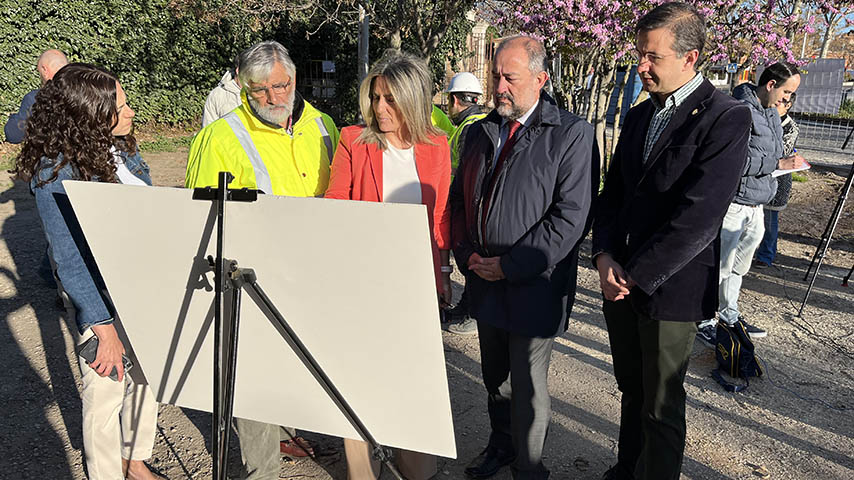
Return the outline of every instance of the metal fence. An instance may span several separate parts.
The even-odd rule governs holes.
[[[807,148],[816,148],[847,153],[854,153],[854,119],[844,119],[794,113],[791,115],[799,127],[798,145]]]

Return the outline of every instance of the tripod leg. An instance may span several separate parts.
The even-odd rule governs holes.
[[[236,371],[238,338],[241,300],[242,289],[235,285],[232,289],[232,299],[230,317],[230,322],[226,323],[223,340],[227,341],[225,354],[223,358],[223,365],[224,369],[222,383],[225,390],[223,401],[223,408],[219,432],[220,454],[219,460],[222,470],[226,470],[228,452],[233,414],[234,396],[234,390]]]
[[[853,125],[842,146],[841,149],[844,150],[846,149],[849,142],[854,134],[854,127]]]
[[[801,317],[803,311],[815,282],[824,259],[826,252],[829,247],[833,232],[834,231],[839,218],[840,209],[832,219],[831,217],[832,227],[826,241],[820,251],[820,256],[818,251],[815,253],[818,258],[815,270],[809,284],[803,300],[798,312],[797,316]]]
[[[815,271],[809,284],[803,300],[798,312],[797,317],[801,316],[818,274],[827,250],[829,247],[832,237],[840,217],[852,183],[852,177],[854,177],[854,164],[848,176],[833,213],[828,223],[827,230],[826,241],[823,239],[823,248],[820,243],[813,260],[818,259]],[[809,275],[809,268],[804,279]]]
[[[231,174],[227,172],[220,172],[218,178],[218,185],[216,197],[217,213],[217,237],[215,267],[215,314],[214,337],[214,389],[212,421],[213,438],[212,445],[213,480],[226,480],[226,469],[225,462],[220,460],[226,458],[226,448],[220,443],[222,436],[223,425],[224,389],[222,382],[224,372],[221,339],[223,332],[222,310],[223,304],[223,292],[226,280],[224,260],[222,255],[224,232],[225,207],[227,192],[227,186],[230,181]],[[225,427],[230,429],[230,424]]]
[[[835,226],[836,218],[837,220],[844,204],[845,199],[842,194],[837,201],[832,212],[825,229],[822,234],[820,242],[816,249],[806,272],[803,279],[805,282],[817,260],[820,262],[830,242],[830,237]]]
[[[284,338],[294,352],[347,419],[363,439],[371,445],[374,457],[383,462],[397,479],[404,480],[392,461],[392,457],[389,451],[378,443],[325,373],[317,362],[257,282],[253,272],[244,277],[250,290],[270,313],[274,318],[273,324]],[[242,269],[246,272],[250,269]]]
[[[843,277],[842,286],[848,287],[848,282],[850,278],[854,272],[854,265],[852,265],[852,267],[844,278]]]

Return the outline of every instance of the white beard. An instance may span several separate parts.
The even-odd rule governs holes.
[[[248,100],[256,115],[265,121],[269,123],[278,125],[286,121],[291,115],[293,111],[293,106],[295,94],[293,90],[290,97],[284,104],[266,106],[262,106],[259,102],[249,95]]]

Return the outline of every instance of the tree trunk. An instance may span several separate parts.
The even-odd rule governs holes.
[[[738,81],[745,69],[745,65],[740,65],[738,68],[737,72],[733,74],[731,74],[730,81],[730,92],[732,92],[738,84]]]
[[[826,27],[822,41],[821,49],[820,51],[819,58],[827,58],[828,53],[834,30],[834,26],[832,21],[828,21]]]
[[[401,29],[398,25],[392,32],[390,36],[390,48],[397,50],[401,50],[402,40],[402,34]]]
[[[366,13],[364,7],[360,5],[359,8],[359,21],[360,27],[359,32],[358,55],[358,78],[360,83],[367,75],[369,67],[369,48],[370,26],[370,18]]]
[[[615,110],[614,121],[612,128],[612,134],[610,156],[613,156],[619,136],[620,131],[621,115],[622,108],[625,92],[625,87],[627,82],[627,78],[631,72],[631,67],[628,67],[624,75],[617,85],[618,92],[617,102]]]
[[[800,19],[803,1],[804,0],[795,0],[793,4],[792,9],[791,17]],[[795,31],[800,24],[799,20],[796,24],[791,24],[787,27],[785,35],[787,39],[791,42],[794,40]]]
[[[573,78],[573,84],[572,88],[575,107],[575,113],[581,117],[586,117],[585,94],[585,80],[587,71],[589,70],[586,62],[579,62],[575,67],[575,72]]]
[[[577,109],[577,104],[574,92],[575,76],[576,64],[571,63],[562,65],[563,73],[563,87],[565,90],[567,101],[567,110],[577,114],[576,107]]]
[[[555,52],[553,42],[549,42],[546,48],[548,73],[550,78],[555,99],[559,107],[568,110],[569,103],[564,85],[562,74],[562,70],[560,54]]]
[[[836,32],[836,27],[840,20],[843,20],[843,13],[834,13],[830,11],[826,11],[823,16],[825,24],[825,31],[822,39],[822,43],[819,58],[826,58],[829,51],[830,45]]]
[[[615,61],[612,58],[607,65],[603,65],[604,69],[601,74],[599,84],[597,89],[595,115],[593,123],[600,157],[600,168],[602,172],[607,171],[607,159],[605,156],[605,139],[606,117],[610,95],[614,87],[614,77],[616,69]]]
[[[587,100],[587,104],[586,121],[592,124],[594,120],[594,114],[596,109],[594,107],[598,97],[598,93],[600,82],[600,76],[594,71],[590,90],[585,92]],[[585,85],[587,75],[585,73]]]

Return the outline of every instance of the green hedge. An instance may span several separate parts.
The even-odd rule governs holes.
[[[332,116],[339,126],[355,123],[358,115],[357,40],[358,24],[344,26],[328,23],[318,28],[319,20],[293,19],[284,14],[272,21],[264,22],[239,12],[215,22],[199,17],[223,6],[223,0],[212,0],[196,3],[196,10],[176,11],[169,7],[171,0],[0,0],[0,118],[0,123],[5,124],[8,115],[18,110],[23,95],[40,85],[35,65],[41,51],[54,48],[64,51],[70,60],[98,64],[117,74],[140,123],[183,124],[198,122],[207,93],[214,87],[239,51],[262,39],[276,39],[289,48],[299,72],[312,60],[335,60],[337,85],[335,99],[308,99],[319,108]],[[438,89],[443,88],[444,60],[465,58],[465,34],[471,26],[467,20],[461,18],[456,20],[431,61]],[[388,45],[387,39],[374,38],[370,42],[372,59],[376,61]],[[404,46],[410,51],[416,51],[410,44]],[[307,38],[306,31],[317,32]]]
[[[207,24],[191,15],[178,16],[168,8],[169,0],[42,0],[36,1],[1,0],[4,13],[0,19],[0,60],[4,67],[0,74],[0,120],[4,123],[9,114],[17,110],[21,99],[27,92],[39,86],[39,79],[35,66],[38,56],[46,49],[57,48],[65,52],[71,61],[91,62],[106,67],[118,75],[141,122],[155,121],[172,124],[193,121],[200,117],[205,95],[216,83],[241,45],[247,45],[271,32],[262,30],[257,32],[231,22],[221,22],[215,25]]]

